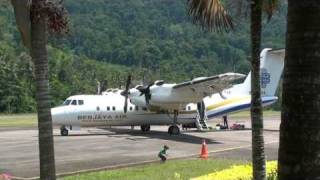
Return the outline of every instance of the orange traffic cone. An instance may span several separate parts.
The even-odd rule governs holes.
[[[200,158],[205,159],[209,158],[208,157],[208,150],[207,145],[205,139],[203,139],[201,151]]]

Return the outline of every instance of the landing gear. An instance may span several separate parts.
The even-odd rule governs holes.
[[[63,126],[60,128],[60,132],[61,136],[68,136],[68,129],[64,126]]]
[[[179,135],[180,133],[180,129],[177,125],[173,125],[168,128],[168,133],[171,135]]]
[[[171,125],[168,129],[168,133],[171,135],[179,135],[180,133],[180,129],[177,124],[178,124],[178,112],[179,111],[175,110],[174,111],[173,125]]]
[[[141,131],[144,132],[149,132],[150,130],[150,125],[141,125]]]
[[[178,124],[178,110],[174,110],[174,118],[173,120],[174,122],[173,121],[174,125]]]

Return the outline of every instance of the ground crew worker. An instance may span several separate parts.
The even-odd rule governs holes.
[[[166,155],[167,155],[166,152],[169,148],[167,145],[164,145],[162,150],[160,150],[159,154],[158,152],[158,157],[163,161],[161,162],[165,162],[167,158]]]
[[[224,128],[225,126],[227,130],[229,128],[228,124],[228,120],[226,115],[224,115],[223,118],[224,124]]]

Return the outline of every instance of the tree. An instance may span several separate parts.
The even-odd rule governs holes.
[[[270,19],[273,12],[276,2],[276,0],[250,0],[251,20],[251,27],[250,25],[251,33],[251,113],[252,135],[252,153],[253,175],[253,179],[257,180],[261,180],[266,179],[265,158],[264,148],[263,127],[263,119],[261,98],[260,77],[260,58],[262,19],[262,10],[263,4]],[[224,29],[234,28],[230,17],[220,1],[221,0],[189,0],[189,4],[190,8],[189,13],[194,17],[194,21],[200,23],[204,27],[209,27],[209,31],[212,28],[216,29],[220,32]]]
[[[61,32],[66,29],[67,22],[65,16],[65,10],[60,4],[53,1],[39,0],[12,0],[11,2],[15,11],[15,15],[19,31],[21,32],[23,42],[26,47],[30,47],[31,55],[34,64],[35,70],[36,95],[38,118],[39,148],[40,170],[40,178],[45,179],[52,180],[56,179],[55,170],[54,145],[53,142],[52,121],[50,105],[51,101],[49,90],[49,72],[46,46],[47,42],[47,28],[48,26],[50,31]]]
[[[280,180],[310,179],[320,179],[320,174],[320,98],[319,94],[320,86],[320,58],[319,54],[320,46],[320,39],[319,35],[320,29],[319,21],[320,17],[320,3],[316,0],[301,1],[295,0],[288,0],[288,7],[287,24],[286,47],[285,64],[284,68],[283,87],[282,98],[283,96],[280,132],[279,163],[278,168],[278,175]]]
[[[55,179],[55,164],[52,125],[50,106],[49,81],[48,74],[49,74],[46,45],[47,42],[45,18],[41,16],[36,22],[33,18],[31,25],[31,55],[33,59],[35,67],[36,94],[37,106],[38,118],[39,140],[40,174],[41,179]],[[41,1],[33,0],[32,9],[34,13],[35,9]]]
[[[253,179],[257,180],[261,180],[266,179],[265,158],[264,146],[263,129],[263,122],[262,105],[261,98],[260,75],[260,60],[261,38],[261,32],[262,28],[261,24],[262,12],[262,0],[253,0],[251,3],[251,24],[250,28],[251,32],[251,107],[250,111],[251,113],[252,135],[252,157],[253,175]]]

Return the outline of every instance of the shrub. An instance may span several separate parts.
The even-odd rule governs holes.
[[[250,164],[247,164],[243,165],[236,165],[229,168],[202,176],[191,179],[193,180],[251,180],[252,178],[252,165]],[[267,179],[270,180],[276,180],[277,178],[277,161],[270,161],[266,163],[267,169]]]

